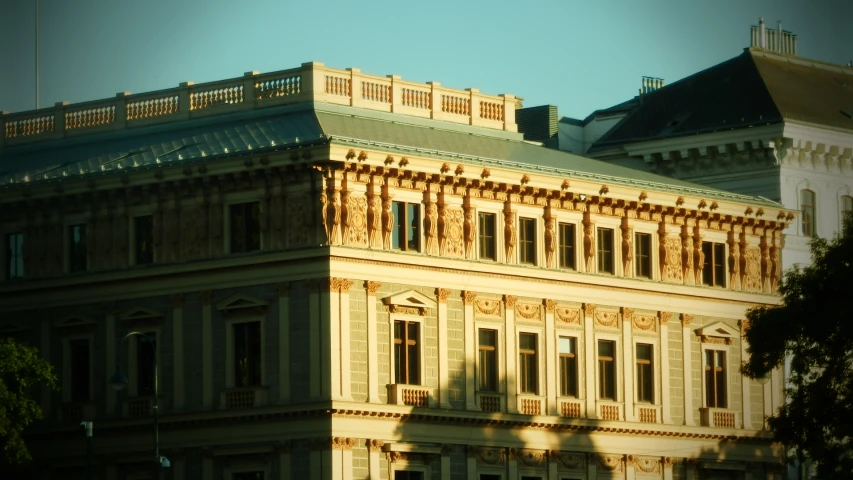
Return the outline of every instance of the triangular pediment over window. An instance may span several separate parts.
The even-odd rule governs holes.
[[[55,321],[55,326],[58,328],[85,326],[95,325],[95,322],[93,320],[87,317],[76,315],[70,315],[68,316],[62,317]]]
[[[241,293],[237,293],[221,301],[216,303],[216,309],[224,313],[238,313],[242,311],[263,311],[269,306],[269,302],[262,299]]]
[[[164,316],[163,312],[142,307],[133,307],[123,312],[119,317],[121,321],[130,321],[149,320],[162,318]]]
[[[733,340],[739,338],[740,334],[738,330],[722,322],[716,322],[700,328],[694,331],[702,340],[703,342],[718,343],[724,342],[727,344],[731,344]]]
[[[12,322],[4,322],[0,324],[0,335],[9,334],[20,332],[27,330],[26,328],[16,323]]]
[[[394,305],[406,307],[423,308],[435,308],[437,304],[435,300],[425,295],[414,290],[409,290],[385,297],[382,300],[385,305]]]

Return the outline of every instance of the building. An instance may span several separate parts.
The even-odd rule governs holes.
[[[159,367],[160,447],[171,463],[165,478],[210,479],[619,479],[779,478],[782,451],[763,430],[764,419],[783,401],[780,373],[760,383],[740,377],[738,367],[747,350],[740,337],[746,308],[775,304],[783,232],[796,215],[771,200],[719,190],[537,146],[515,132],[516,97],[488,95],[307,63],[299,68],[179,88],[2,116],[0,209],[3,249],[0,312],[2,332],[39,348],[60,370],[63,389],[39,397],[49,419],[30,433],[36,479],[81,477],[85,456],[80,420],[95,421],[94,448],[98,479],[150,479],[152,444],[153,359]],[[131,380],[128,390],[116,392],[107,384],[119,364]],[[121,343],[127,331],[148,332],[157,348],[135,339]]]
[[[666,86],[660,82],[642,90],[634,99],[611,108],[597,111],[583,122],[561,118],[560,148],[609,162],[735,192],[769,198],[803,214],[787,228],[783,268],[810,263],[808,240],[815,236],[829,238],[839,231],[845,215],[853,211],[853,67],[826,63],[797,56],[797,36],[780,28],[768,30],[760,18],[759,25],[751,28],[751,46],[738,56]],[[592,139],[579,145],[572,138]]]

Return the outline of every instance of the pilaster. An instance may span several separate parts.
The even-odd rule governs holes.
[[[440,466],[440,470],[441,480],[451,480],[451,472],[450,455],[452,451],[452,445],[443,445],[441,448]]]
[[[683,377],[684,405],[684,424],[690,426],[695,424],[693,411],[692,382],[692,363],[690,327],[690,322],[694,316],[686,314],[681,314],[682,332]]]
[[[291,458],[291,448],[289,442],[287,443],[283,443],[278,446],[279,474],[279,480],[290,480],[292,471]],[[176,477],[180,479],[184,477]]]
[[[202,345],[202,404],[205,409],[209,409],[213,406],[212,402],[213,398],[213,366],[212,345],[213,339],[212,326],[212,291],[201,292],[202,308],[202,323],[201,327]]]
[[[584,314],[584,364],[588,374],[583,376],[585,380],[585,395],[587,418],[598,418],[598,414],[595,401],[596,396],[595,381],[594,369],[595,361],[595,348],[593,331],[594,327],[594,317],[595,305],[590,303],[586,303],[583,308]]]
[[[515,321],[515,305],[517,297],[509,295],[504,295],[505,309],[505,344],[506,378],[507,384],[506,399],[507,412],[516,414],[518,410],[517,399],[516,340]]]
[[[473,316],[474,303],[476,299],[476,293],[472,291],[463,291],[464,311],[464,338],[466,387],[465,393],[466,405],[466,410],[477,410],[475,387],[476,357],[476,331]]]
[[[634,421],[634,383],[633,379],[634,375],[634,346],[632,336],[633,310],[626,308],[622,308],[622,317],[623,323],[622,327],[623,355],[623,381],[624,417],[625,421]]]
[[[366,281],[367,297],[367,334],[368,364],[368,403],[380,403],[379,391],[378,370],[378,344],[376,295],[381,286],[381,282],[371,281]]]
[[[351,388],[351,336],[349,291],[354,281],[347,279],[339,279],[340,288],[338,309],[339,319],[339,341],[340,367],[338,371],[339,378],[334,383],[340,387],[339,397],[344,400],[352,401]],[[337,348],[332,347],[333,351]],[[351,467],[349,471],[351,474]]]
[[[450,403],[449,392],[448,351],[447,304],[447,300],[451,292],[449,289],[438,288],[437,291],[438,303],[437,307],[438,315],[438,343],[439,365],[439,404],[441,408],[452,408]]]
[[[662,423],[667,424],[672,424],[671,403],[670,377],[669,354],[668,320],[672,317],[670,312],[659,311],[659,319],[660,329],[659,327],[660,359],[661,397]]]
[[[367,441],[368,453],[368,460],[369,480],[380,480],[380,457],[384,443],[382,440],[372,439]]]
[[[172,297],[172,331],[173,339],[172,346],[173,350],[172,354],[173,358],[173,380],[172,384],[173,400],[173,407],[174,411],[181,411],[184,405],[185,397],[184,364],[183,320],[183,295],[177,294]]]
[[[291,398],[290,383],[290,299],[289,295],[290,289],[289,283],[282,283],[277,286],[278,306],[278,314],[279,336],[278,340],[279,354],[279,403],[289,403]]]
[[[752,429],[751,416],[751,401],[750,397],[752,381],[748,377],[744,376],[741,383],[742,409],[742,428],[747,429]],[[748,327],[748,320],[741,320],[738,322],[741,332],[741,339],[740,346],[742,363],[745,363],[749,361],[749,354],[747,351],[747,344],[744,338],[745,333]]]
[[[114,307],[108,305],[105,318],[106,339],[105,346],[105,361],[106,367],[105,374],[106,378],[105,381],[108,386],[112,376],[116,370],[116,313]],[[114,388],[106,388],[106,411],[107,417],[113,417],[116,412],[116,392]]]
[[[545,323],[546,347],[545,351],[546,363],[546,391],[547,395],[545,412],[549,415],[558,415],[557,397],[558,391],[556,358],[559,354],[559,347],[554,324],[554,315],[556,304],[556,300],[545,300]]]

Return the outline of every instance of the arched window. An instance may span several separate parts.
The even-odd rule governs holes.
[[[841,197],[841,210],[842,226],[846,226],[848,223],[853,222],[853,197],[846,195]]]
[[[805,189],[801,191],[801,205],[800,205],[802,212],[801,222],[802,226],[802,234],[805,236],[812,237],[816,235],[815,220],[815,195],[813,191]]]

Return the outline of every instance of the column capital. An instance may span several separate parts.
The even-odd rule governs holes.
[[[659,311],[658,314],[661,326],[662,325],[667,325],[668,322],[671,317],[671,312]]]
[[[438,303],[442,304],[446,304],[447,300],[451,293],[451,289],[438,288],[436,292],[438,297]]]
[[[464,303],[466,306],[471,305],[475,302],[477,296],[476,292],[472,291],[465,291],[464,294]]]
[[[693,315],[687,314],[682,313],[681,316],[682,327],[688,327],[691,323],[691,322],[694,317]]]
[[[365,284],[367,291],[368,296],[376,296],[379,289],[382,285],[382,283],[378,281],[366,281]]]

